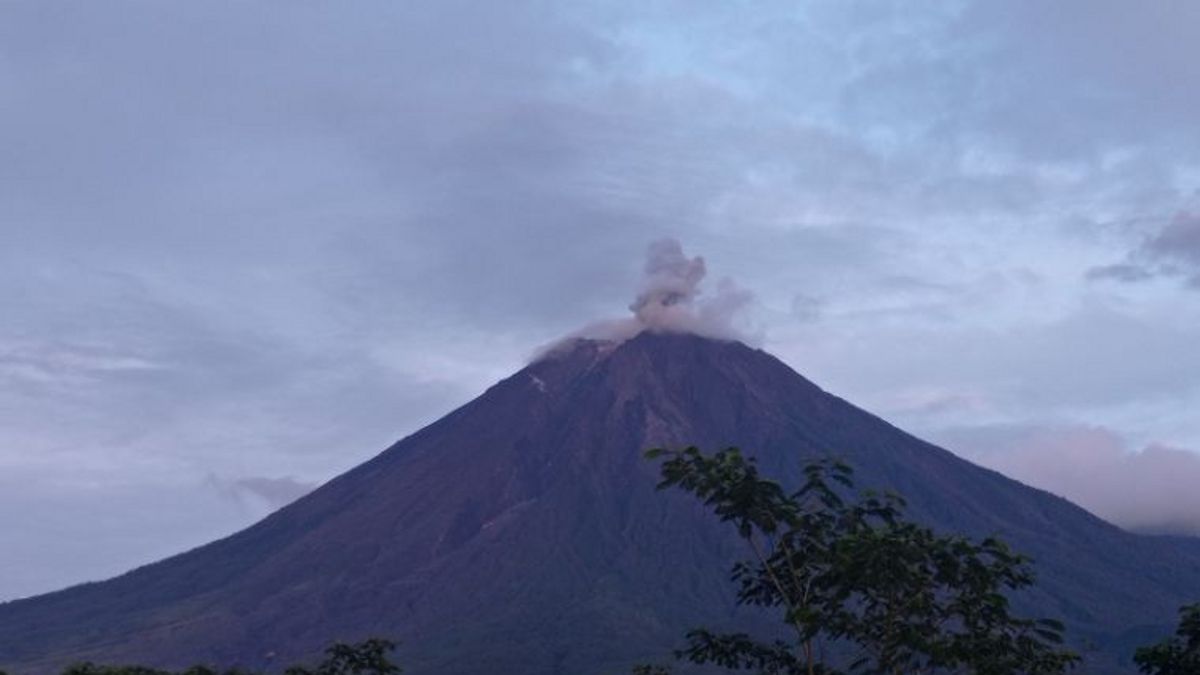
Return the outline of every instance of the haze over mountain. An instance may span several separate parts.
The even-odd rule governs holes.
[[[915,516],[946,530],[977,535],[997,533],[1036,559],[1041,583],[1019,602],[1030,611],[1066,620],[1070,636],[1088,651],[1088,672],[1112,671],[1133,645],[1169,630],[1177,605],[1200,594],[1200,541],[1129,534],[1058,498],[973,465],[826,393],[772,356],[735,341],[646,329],[624,341],[579,339],[566,342],[462,407],[242,533],[105,582],[0,605],[0,664],[20,672],[40,672],[71,660],[136,661],[169,667],[204,662],[264,667],[310,656],[329,640],[384,635],[402,640],[402,660],[413,672],[464,675],[491,673],[612,673],[634,661],[666,655],[689,626],[725,626],[735,619],[726,568],[741,552],[726,530],[687,495],[656,493],[657,467],[641,458],[644,448],[660,445],[739,446],[759,457],[766,471],[794,480],[805,459],[836,453],[857,467],[860,486],[896,488],[908,497]]]
[[[100,579],[238,531],[267,514],[252,486],[292,478],[301,486],[326,481],[449,411],[524,364],[530,348],[621,305],[648,237],[675,234],[754,291],[768,350],[816,381],[919,436],[1101,512],[1123,526],[1199,532],[1200,459],[1200,209],[1200,67],[1200,4],[1090,0],[917,3],[771,0],[749,3],[461,2],[251,3],[9,1],[0,4],[5,167],[0,209],[0,601]],[[1128,476],[1148,487],[1130,499]]]

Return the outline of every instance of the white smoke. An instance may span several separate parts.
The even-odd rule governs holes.
[[[683,332],[724,339],[745,339],[747,335],[736,327],[736,321],[754,298],[750,292],[740,288],[729,278],[722,279],[711,296],[703,297],[700,286],[708,273],[704,257],[687,258],[678,240],[664,239],[653,243],[648,247],[642,287],[635,300],[629,307],[634,314],[633,320],[639,329],[669,332]]]
[[[629,307],[634,316],[593,322],[538,353],[545,354],[570,341],[581,338],[621,342],[645,331],[693,334],[706,337],[755,343],[761,341],[760,335],[743,320],[745,311],[753,301],[753,294],[727,278],[720,279],[711,293],[705,294],[702,284],[707,275],[706,262],[702,256],[688,257],[677,239],[668,238],[653,242],[647,248],[643,279],[635,299]]]
[[[705,260],[699,256],[689,259],[683,252],[681,244],[677,240],[665,239],[653,243],[649,246],[644,271],[645,276],[642,289],[629,308],[634,314],[636,321],[642,325],[649,328],[673,327],[690,322],[694,316],[695,301],[700,292],[699,287],[707,273]]]

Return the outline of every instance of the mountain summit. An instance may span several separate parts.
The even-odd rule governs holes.
[[[443,675],[615,673],[635,661],[662,657],[694,625],[718,627],[759,618],[734,611],[727,566],[743,554],[729,532],[688,495],[656,492],[657,466],[641,458],[646,447],[694,444],[710,450],[735,444],[758,458],[766,473],[794,481],[806,460],[833,454],[854,465],[860,487],[895,488],[908,498],[913,516],[947,532],[1000,535],[1034,559],[1040,576],[1036,591],[1019,599],[1031,612],[1063,618],[1090,660],[1087,672],[1120,669],[1118,654],[1169,629],[1177,606],[1200,595],[1200,541],[1139,536],[1122,531],[1065,501],[964,461],[828,394],[770,355],[737,342],[646,331],[622,342],[578,340],[565,343],[472,401],[289,506],[236,535],[110,580],[0,605],[0,666],[33,673],[82,659],[175,666],[204,662],[267,668],[312,655],[330,640],[382,636],[401,640],[400,660],[414,672]]]

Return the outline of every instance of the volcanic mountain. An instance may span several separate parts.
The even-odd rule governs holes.
[[[383,636],[399,639],[406,672],[445,675],[519,674],[538,675],[628,672],[629,663],[666,656],[689,626],[720,627],[763,620],[734,611],[727,568],[742,553],[731,533],[688,495],[656,492],[657,467],[641,457],[646,447],[695,445],[711,450],[735,444],[759,458],[765,472],[794,481],[806,459],[836,454],[855,466],[860,487],[894,488],[907,497],[914,516],[942,530],[975,535],[998,534],[1035,559],[1040,583],[1019,601],[1024,610],[1064,619],[1077,646],[1087,652],[1086,672],[1133,671],[1119,660],[1133,645],[1169,632],[1177,606],[1200,597],[1200,540],[1130,535],[1061,499],[959,459],[822,390],[775,358],[739,343],[679,334],[644,332],[621,343],[575,340],[498,383],[473,401],[239,534],[112,579],[0,606],[0,664],[16,672],[44,672],[69,661],[135,662],[176,667],[198,662],[271,668],[311,656],[331,640]]]

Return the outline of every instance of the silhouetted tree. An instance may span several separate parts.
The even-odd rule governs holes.
[[[702,499],[721,520],[732,523],[755,557],[733,568],[740,604],[779,609],[794,639],[764,643],[745,634],[717,634],[701,628],[687,633],[688,645],[675,656],[691,662],[772,675],[831,675],[838,672],[823,653],[830,644],[848,672],[897,675],[904,673],[967,672],[983,675],[1060,674],[1078,662],[1078,656],[1061,648],[1063,627],[1058,621],[1013,617],[1004,592],[1027,587],[1034,582],[1027,558],[1013,552],[995,537],[976,542],[964,537],[939,535],[904,518],[904,502],[898,495],[865,493],[849,503],[842,495],[853,486],[850,466],[826,460],[806,466],[804,484],[794,493],[761,476],[754,461],[733,448],[708,456],[693,447],[680,450],[655,449],[646,453],[648,458],[664,458],[660,488],[679,487]]]
[[[301,666],[294,666],[287,669],[284,675],[396,675],[402,672],[401,668],[389,660],[388,655],[397,647],[393,641],[373,638],[360,643],[350,645],[337,643],[326,649],[326,659],[312,669]]]
[[[325,650],[325,659],[313,667],[297,665],[288,668],[284,675],[399,675],[403,669],[390,661],[389,656],[396,646],[394,642],[382,639],[372,638],[359,643],[335,643]],[[193,666],[178,673],[136,665],[111,666],[85,662],[72,665],[62,671],[62,675],[256,675],[250,672],[237,669],[216,670],[204,665]]]
[[[1180,622],[1175,635],[1153,646],[1138,648],[1133,659],[1142,672],[1151,675],[1200,675],[1200,603],[1180,608]]]
[[[68,666],[61,675],[174,675],[169,671],[162,670],[136,665],[124,665],[118,666],[98,665],[88,661]]]
[[[91,662],[82,662],[70,666],[61,672],[61,675],[258,675],[250,671],[235,669],[218,670],[205,666],[199,665],[190,667],[177,673],[138,665],[121,665],[117,666],[105,665],[98,665]]]
[[[632,675],[670,675],[670,669],[667,667],[659,665],[637,665],[632,670]]]

